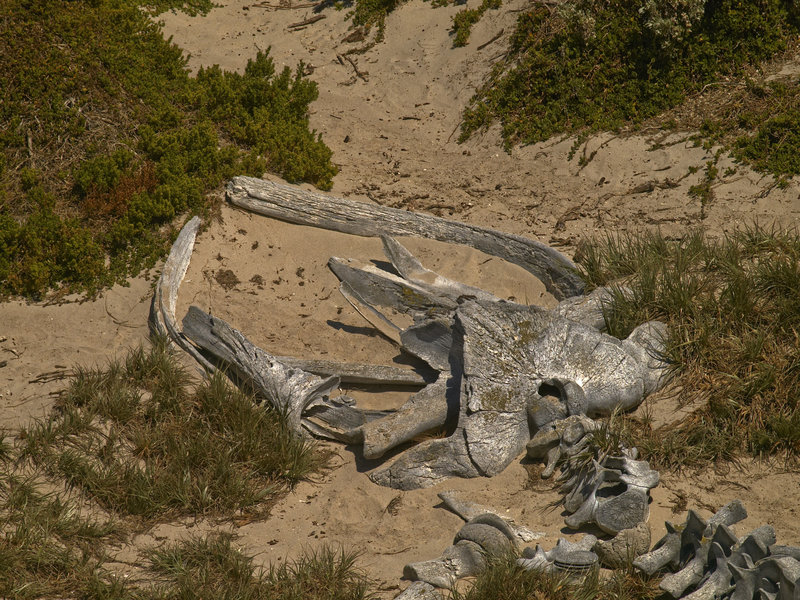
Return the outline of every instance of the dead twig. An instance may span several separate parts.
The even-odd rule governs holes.
[[[326,15],[317,15],[302,21],[288,25],[286,29],[296,30],[304,27],[326,18]]]
[[[262,3],[251,4],[251,8],[263,8],[273,10],[289,10],[309,8],[314,8],[320,5],[322,2],[315,2],[293,5],[275,5],[264,2]]]
[[[504,32],[504,28],[503,28],[494,36],[491,39],[484,43],[478,46],[477,49],[478,51],[482,50],[489,45],[496,41],[502,36]]]
[[[346,54],[342,55],[337,54],[337,59],[340,64],[344,65],[345,60],[350,63],[355,72],[356,76],[364,81],[368,81],[368,73],[360,71],[355,61]]]
[[[70,376],[71,372],[66,369],[62,369],[53,371],[42,373],[35,378],[29,381],[28,383],[48,383],[54,381],[62,380]]]

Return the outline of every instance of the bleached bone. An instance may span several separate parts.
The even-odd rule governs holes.
[[[501,515],[495,510],[458,497],[459,493],[454,490],[439,492],[438,496],[447,508],[465,520],[469,521],[483,515],[492,514],[504,520],[518,542],[529,542],[543,537],[545,534],[541,532],[534,532],[527,528],[516,524],[513,520],[506,516]]]
[[[534,548],[526,548],[517,562],[519,566],[527,570],[535,570],[547,572],[555,572],[585,574],[598,566],[599,558],[592,550],[599,540],[593,535],[585,535],[577,542],[571,542],[563,538],[559,538],[555,547],[549,551],[545,551],[539,544]]]
[[[296,368],[287,367],[267,352],[251,343],[244,335],[221,319],[214,317],[192,305],[183,321],[183,332],[186,337],[231,368],[237,377],[242,377],[254,386],[255,391],[278,409],[286,412],[289,425],[297,434],[302,432],[302,413],[306,406],[316,400],[330,395],[338,389],[339,381],[338,377],[321,378]]]
[[[193,217],[182,229],[172,246],[155,288],[154,296],[151,306],[150,325],[155,333],[166,337],[172,342],[188,353],[204,367],[213,370],[212,365],[190,344],[183,337],[178,327],[175,312],[179,287],[185,275],[189,265],[197,233],[201,224],[200,217]]]
[[[353,443],[363,439],[364,430],[380,432],[382,418],[397,423],[397,432],[372,437],[376,444],[367,445],[368,454],[375,456],[440,422],[443,414],[449,437],[424,441],[370,475],[376,482],[406,489],[428,485],[452,476],[470,477],[497,474],[520,453],[529,437],[528,415],[531,399],[546,408],[532,411],[536,427],[561,414],[605,414],[620,404],[624,409],[633,407],[663,380],[664,366],[658,357],[664,326],[652,323],[641,326],[622,342],[598,332],[598,311],[608,294],[599,290],[586,299],[574,298],[583,288],[571,262],[554,250],[531,240],[428,216],[364,205],[248,178],[236,178],[228,187],[229,200],[240,206],[289,221],[362,235],[383,236],[384,248],[400,277],[368,267],[358,268],[344,261],[330,261],[343,280],[341,289],[355,307],[383,334],[438,369],[446,387],[447,411],[424,406],[437,390],[415,396],[416,400],[394,415],[360,410],[347,400],[331,398],[335,385],[334,377],[320,378],[302,369],[308,364],[292,360],[293,367],[249,343],[243,335],[231,329],[221,346],[228,349],[215,359],[234,361],[230,368],[241,376],[257,378],[252,384],[289,413],[292,427]],[[428,270],[389,235],[416,235],[469,245],[522,266],[540,278],[558,299],[570,298],[554,311],[506,303],[483,291],[451,281]],[[155,325],[174,314],[175,296],[190,256],[193,233],[187,229],[168,260],[154,303]],[[374,307],[384,304],[406,309],[418,320],[413,326],[401,331]],[[211,334],[214,319],[195,318],[195,326],[207,331],[193,334],[205,340],[204,352],[219,353],[220,340]],[[188,342],[174,324],[166,333],[210,368],[214,366]],[[542,386],[557,387],[560,395],[555,404],[545,401]],[[367,375],[372,382],[397,374],[372,372]],[[415,413],[427,415],[421,424],[407,417]]]
[[[417,372],[402,368],[390,366],[340,362],[317,359],[304,359],[277,355],[276,359],[288,367],[298,368],[321,377],[337,376],[341,383],[368,385],[378,385],[404,387],[422,387],[436,380],[436,374],[421,374]]]
[[[424,581],[437,587],[450,588],[460,578],[477,574],[485,568],[487,555],[502,555],[515,549],[514,534],[506,521],[493,513],[488,513],[477,516],[470,520],[458,531],[451,546],[447,548],[439,558],[405,565],[403,573],[405,578]]]
[[[747,514],[740,500],[735,500],[723,507],[707,522],[700,517],[692,510],[688,511],[685,523],[678,528],[666,521],[667,534],[657,542],[652,551],[637,558],[633,563],[635,567],[650,575],[669,566],[674,570],[678,570],[687,564],[693,559],[697,551],[701,547],[703,539],[708,539],[705,535],[706,531],[712,532],[721,526],[730,526],[746,518]]]
[[[446,378],[443,374],[437,381],[416,394],[398,410],[393,412],[385,417],[366,424],[362,427],[363,439],[363,453],[366,459],[380,458],[386,451],[430,430],[443,426],[447,420],[449,406],[446,396]]]
[[[423,581],[438,588],[451,588],[459,578],[478,574],[485,568],[486,562],[481,547],[476,543],[464,540],[448,547],[439,558],[415,563],[411,563],[405,566],[403,572],[403,577],[415,581]]]
[[[431,584],[421,581],[414,581],[402,592],[393,599],[396,600],[442,600],[442,596]]]
[[[551,294],[559,300],[583,294],[584,284],[571,261],[554,249],[536,241],[490,229],[397,209],[351,201],[251,177],[234,177],[227,186],[226,197],[231,203],[247,210],[282,220],[361,236],[374,237],[382,235],[424,237],[451,243],[466,245],[518,265],[540,279]]]

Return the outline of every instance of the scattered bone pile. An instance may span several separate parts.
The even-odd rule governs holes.
[[[153,326],[194,356],[207,369],[222,364],[286,414],[294,431],[362,445],[364,457],[374,459],[428,431],[445,429],[447,436],[416,443],[368,475],[377,484],[405,490],[430,486],[451,477],[494,476],[503,470],[523,452],[532,435],[554,421],[577,415],[600,416],[633,408],[664,383],[666,365],[660,358],[666,326],[655,321],[640,325],[623,341],[602,332],[602,305],[610,294],[601,288],[586,296],[573,264],[557,251],[533,240],[430,216],[349,201],[252,178],[237,177],[228,185],[228,199],[239,207],[286,220],[360,235],[380,236],[393,271],[333,257],[328,264],[340,281],[340,292],[380,333],[431,368],[434,375],[429,382],[395,368],[312,361],[274,356],[252,344],[242,332],[192,306],[179,328],[174,312],[178,288],[189,263],[198,222],[190,222],[175,242],[158,284],[153,307]],[[536,275],[561,302],[553,311],[506,301],[428,270],[390,235],[415,235],[466,244],[519,265]],[[612,483],[630,481],[618,504],[641,504],[641,467],[623,458],[578,476],[571,499],[583,496],[578,517],[605,521],[610,531],[618,527],[595,499]],[[350,398],[336,394],[339,383],[355,373],[363,380],[378,384],[401,381],[413,385],[428,384],[397,411],[361,411]],[[379,310],[386,307],[410,315],[415,324],[401,329]],[[616,510],[608,500],[606,512]]]
[[[577,543],[560,538],[555,547],[546,552],[541,546],[524,548],[517,563],[522,569],[542,571],[568,577],[576,582],[601,567],[623,568],[633,560],[633,566],[649,576],[663,575],[658,587],[674,599],[697,600],[796,600],[800,595],[800,547],[777,545],[774,527],[767,525],[758,528],[739,539],[731,526],[747,517],[746,510],[740,501],[735,500],[722,508],[706,522],[690,509],[684,523],[678,527],[666,522],[667,534],[648,551],[650,531],[644,522],[604,542],[593,535],[584,535]],[[416,581],[396,599],[404,600],[441,598],[433,587],[450,588],[458,578],[478,574],[486,565],[488,556],[506,553],[515,549],[520,539],[508,523],[493,512],[472,517],[456,536],[453,544],[437,559],[406,565],[404,577]]]
[[[800,547],[777,545],[773,526],[765,525],[752,531],[742,538],[737,537],[731,526],[747,517],[745,507],[737,500],[723,507],[706,522],[692,510],[688,511],[685,523],[677,527],[666,522],[667,533],[654,547],[652,551],[637,558],[633,565],[649,575],[666,571],[659,587],[675,599],[702,600],[720,599],[743,600],[760,599],[793,600],[800,597]]]

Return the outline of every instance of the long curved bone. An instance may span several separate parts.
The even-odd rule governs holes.
[[[577,273],[574,264],[561,253],[546,245],[526,238],[486,228],[402,210],[352,201],[250,177],[234,177],[227,187],[226,196],[231,203],[247,210],[282,220],[367,237],[376,237],[382,235],[424,237],[452,243],[467,245],[520,266],[539,278],[548,290],[558,299],[581,295],[585,285]]]

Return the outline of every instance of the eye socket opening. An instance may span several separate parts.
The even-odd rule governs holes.
[[[554,385],[548,383],[542,382],[539,387],[538,394],[543,397],[549,397],[561,401],[563,400],[562,395],[562,390],[558,387]]]

